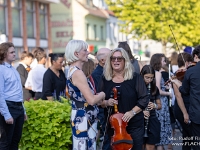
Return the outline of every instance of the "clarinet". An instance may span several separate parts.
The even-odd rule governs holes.
[[[145,128],[144,137],[148,137],[148,130],[149,116],[146,120],[145,118]],[[148,104],[150,101],[151,89],[151,85],[149,82],[147,89],[148,91],[149,101]],[[150,114],[150,110],[148,109],[148,105],[145,109],[147,112],[148,110]]]

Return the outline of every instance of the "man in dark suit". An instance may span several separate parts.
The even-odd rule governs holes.
[[[30,67],[29,67],[31,63],[33,58],[33,54],[30,53],[26,51],[25,51],[23,52],[22,52],[21,56],[21,60],[18,67],[17,68],[18,73],[19,71],[20,76],[23,89],[23,100],[30,100],[28,99],[32,98],[32,91],[31,91],[27,89],[25,89],[25,83],[27,79],[28,75],[28,72]]]
[[[200,150],[200,121],[199,117],[200,111],[200,79],[199,75],[200,65],[200,45],[199,45],[193,50],[192,54],[194,61],[195,63],[196,61],[196,65],[187,69],[186,73],[184,74],[184,78],[182,82],[182,84],[179,80],[175,79],[171,81],[176,84],[176,85],[179,89],[180,93],[185,94],[183,95],[188,95],[190,96],[189,103],[190,101],[189,108],[189,118],[191,122],[190,125],[190,130],[192,135],[191,137],[191,141],[192,143],[185,142],[184,144],[187,145],[191,145],[193,150]]]

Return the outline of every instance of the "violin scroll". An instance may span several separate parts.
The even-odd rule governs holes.
[[[117,95],[118,91],[117,93],[117,88],[115,87],[112,89],[114,94],[113,97],[116,101],[117,99]],[[117,105],[115,103],[114,105],[114,112],[117,113],[118,111]]]

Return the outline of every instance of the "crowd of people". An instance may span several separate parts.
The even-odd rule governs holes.
[[[56,100],[60,101],[60,97],[68,97],[71,101],[71,122],[73,150],[97,150],[97,141],[101,140],[102,144],[98,149],[105,150],[110,150],[117,147],[122,148],[126,146],[133,150],[164,150],[167,146],[168,150],[173,149],[172,143],[174,134],[176,121],[181,125],[182,137],[182,150],[200,150],[200,121],[197,116],[200,112],[200,79],[198,73],[198,67],[200,70],[200,46],[195,47],[191,52],[186,48],[184,52],[179,54],[173,52],[171,58],[171,68],[168,67],[169,60],[164,54],[158,53],[152,54],[149,64],[139,67],[139,61],[135,59],[127,42],[119,42],[118,47],[112,50],[108,48],[100,48],[96,54],[97,65],[92,59],[88,58],[88,44],[81,40],[70,40],[66,46],[65,55],[54,53],[49,54],[51,65],[48,69],[45,67],[47,56],[44,49],[38,47],[34,49],[33,54],[25,51],[21,54],[20,63],[16,69],[11,65],[15,60],[15,48],[12,43],[8,42],[0,44],[0,144],[0,150],[18,150],[18,145],[22,134],[23,124],[27,117],[23,102],[32,99],[38,100],[39,99],[51,101]],[[119,132],[119,127],[126,131],[125,133]],[[67,61],[67,67],[63,66]],[[116,117],[117,121],[112,118]]]

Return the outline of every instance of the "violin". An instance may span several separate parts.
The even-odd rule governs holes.
[[[132,139],[130,135],[131,134],[128,134],[126,130],[127,122],[124,122],[122,119],[123,115],[124,115],[123,113],[119,113],[118,110],[116,103],[114,106],[114,114],[110,116],[110,122],[111,126],[114,130],[114,134],[111,138],[111,144],[112,150],[131,150],[132,146],[133,146]],[[117,89],[115,86],[113,89],[114,97],[114,99],[117,100]]]
[[[177,79],[182,82],[184,78],[185,73],[187,70],[188,69],[192,67],[196,65],[196,62],[192,62],[187,68],[187,69],[182,69],[178,70],[175,74],[175,76],[171,76],[171,79]],[[165,85],[165,86],[171,82],[170,78],[168,81],[166,81],[164,85]]]

